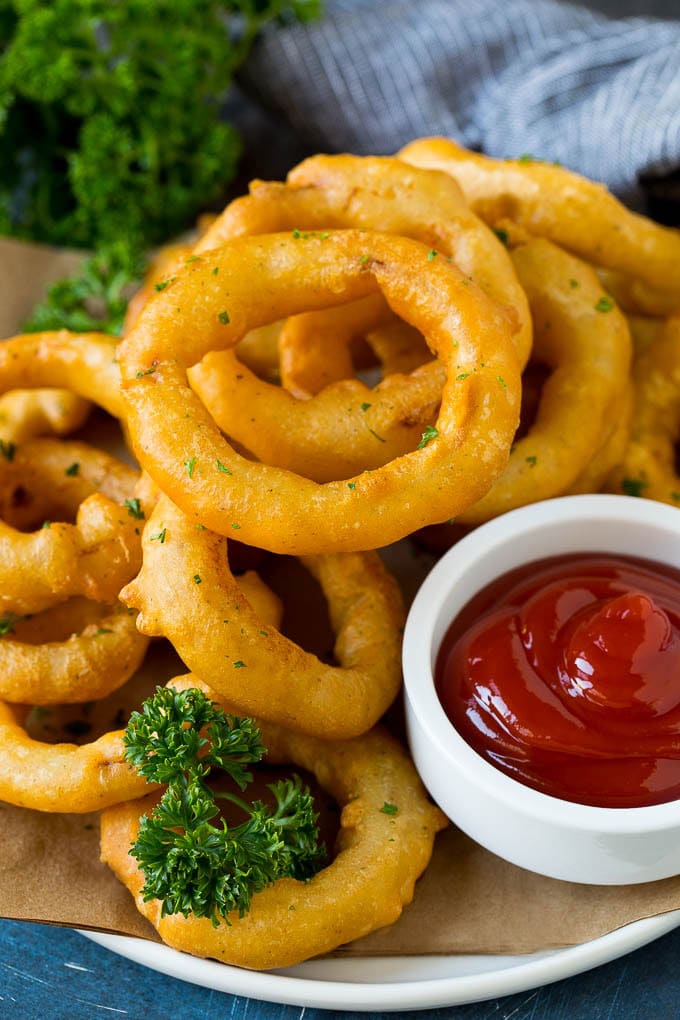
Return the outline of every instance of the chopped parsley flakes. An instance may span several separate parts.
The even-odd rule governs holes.
[[[398,807],[393,804],[388,802],[384,802],[382,807],[380,808],[380,812],[386,815],[394,815],[398,814]]]
[[[431,426],[427,426],[423,432],[419,443],[417,449],[423,449],[428,443],[439,435],[437,427]]]
[[[123,504],[127,508],[129,516],[135,519],[140,520],[145,519],[145,515],[141,507],[140,498],[133,498],[131,499],[126,499]]]

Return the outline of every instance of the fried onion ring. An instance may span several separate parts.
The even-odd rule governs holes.
[[[401,681],[400,654],[404,610],[398,587],[375,553],[321,555],[305,558],[304,565],[319,582],[326,598],[335,635],[338,667],[329,666],[279,633],[272,625],[265,628],[256,608],[250,605],[245,588],[229,571],[226,539],[205,530],[198,530],[167,498],[161,497],[143,533],[144,553],[142,572],[121,592],[121,601],[139,610],[138,625],[144,634],[167,637],[192,671],[237,706],[240,713],[257,716],[302,732],[328,739],[345,739],[369,730],[397,696]]]
[[[41,390],[16,390],[5,393],[0,397],[0,438],[6,443],[19,443],[34,437],[44,435],[65,435],[76,430],[85,422],[90,410],[89,402],[65,390],[43,389]]]
[[[608,414],[609,423],[604,442],[586,467],[567,491],[567,494],[584,494],[602,491],[613,475],[623,462],[631,434],[634,399],[634,389],[629,380],[623,392],[614,402]]]
[[[101,699],[124,684],[137,669],[143,660],[149,641],[137,631],[134,617],[121,606],[95,606],[95,614],[87,613],[80,600],[71,600],[15,625],[13,637],[0,637],[0,698],[6,701],[40,706],[79,703]],[[69,637],[55,640],[51,635],[66,630],[70,633]]]
[[[233,351],[210,352],[187,372],[191,385],[221,429],[260,460],[321,483],[379,468],[416,447],[426,427],[436,420],[446,376],[445,368],[437,361],[431,361],[406,376],[398,374],[389,375],[373,388],[354,378],[330,384],[311,400],[298,400],[282,387],[270,386],[245,367]]]
[[[486,222],[494,225],[505,216],[531,233],[551,240],[592,263],[622,273],[639,281],[660,299],[659,313],[680,309],[680,233],[626,209],[605,187],[561,167],[531,159],[497,160],[467,150],[447,138],[417,139],[404,147],[397,156],[409,164],[446,171],[458,182],[473,210]],[[644,311],[653,311],[648,300]]]
[[[235,241],[190,263],[144,310],[136,327],[119,348],[129,425],[138,459],[156,482],[191,517],[219,534],[230,535],[237,526],[241,540],[272,551],[298,554],[369,549],[394,541],[417,528],[453,516],[480,498],[503,468],[518,418],[520,383],[510,321],[470,280],[443,259],[428,259],[428,250],[418,242],[370,232],[345,231],[311,238],[279,234]],[[329,307],[374,293],[377,283],[394,311],[423,334],[448,371],[437,425],[418,449],[372,472],[321,486],[297,475],[241,458],[227,442],[187,382],[187,370],[214,348],[229,349],[252,327],[313,307]]]
[[[110,602],[116,599],[121,587],[138,571],[141,560],[140,523],[122,503],[134,496],[137,475],[133,470],[111,456],[79,442],[37,438],[21,445],[13,453],[12,459],[0,458],[0,611],[16,613],[37,612],[75,595],[83,595],[95,601]],[[24,527],[35,527],[39,520],[43,526],[28,533],[17,529]],[[62,521],[75,517],[75,525]]]
[[[108,334],[98,333],[75,334],[65,330],[18,335],[0,343],[0,395],[15,389],[33,389],[47,387],[59,387],[95,403],[118,419],[123,419],[124,406],[120,391],[120,376],[116,359],[116,339]]]
[[[621,467],[612,480],[613,490],[634,496],[642,496],[680,507],[680,478],[677,471],[676,444],[680,435],[680,316],[668,320],[653,341],[636,355],[634,369],[635,399],[631,438]]]
[[[51,744],[35,740],[28,736],[23,724],[25,710],[0,701],[0,801],[20,807],[55,813],[88,813],[118,803],[145,796],[149,791],[149,786],[141,775],[124,760],[123,730],[111,731],[90,744],[78,745],[70,743]]]
[[[553,370],[542,391],[536,419],[526,435],[515,443],[505,472],[481,501],[457,517],[457,523],[477,525],[510,509],[562,494],[578,481],[608,433],[612,410],[627,384],[631,354],[630,334],[624,315],[614,306],[598,312],[602,289],[596,274],[589,266],[545,240],[535,239],[515,249],[511,256],[528,297],[535,323],[535,353]]]
[[[540,401],[538,416],[527,436],[515,443],[507,469],[480,504],[458,516],[459,523],[475,524],[520,505],[561,494],[571,486],[596,483],[599,488],[613,468],[612,458],[620,454],[626,431],[623,422],[605,463],[596,466],[581,479],[611,422],[627,380],[630,361],[630,341],[625,320],[615,307],[604,313],[595,310],[603,292],[593,269],[544,240],[535,239],[516,248],[512,254],[518,275],[526,289],[535,323],[535,357],[554,370]],[[189,372],[190,380],[220,426],[259,458],[319,481],[328,481],[342,471],[358,473],[362,467],[372,468],[413,448],[415,433],[434,420],[439,403],[430,399],[434,379],[443,377],[442,367],[431,362],[413,372],[409,389],[402,388],[402,377],[388,377],[371,391],[356,379],[330,385],[312,400],[296,402],[285,390],[266,387],[241,367],[231,352],[213,353]],[[380,320],[380,308],[366,299],[353,307],[352,325],[359,326],[359,307],[362,303],[362,327]],[[407,396],[416,398],[412,406],[399,400]],[[423,357],[419,346],[414,357]],[[392,428],[396,416],[400,428]],[[386,418],[379,415],[388,406]]]
[[[335,859],[306,883],[285,877],[253,897],[249,912],[240,919],[236,913],[215,929],[209,919],[177,914],[162,917],[159,900],[144,901],[141,893],[145,877],[128,851],[138,832],[140,814],[154,805],[150,798],[104,810],[101,821],[101,857],[132,893],[138,910],[152,923],[167,946],[255,970],[288,966],[328,951],[397,920],[413,896],[415,882],[430,861],[435,834],[448,823],[440,811],[429,802],[412,763],[397,741],[380,727],[352,741],[328,742],[262,723],[262,736],[271,763],[292,763],[313,773],[323,788],[334,796],[342,810]],[[219,703],[219,696],[189,675],[170,682],[177,689],[198,687]],[[395,805],[395,813],[383,813],[386,804]]]
[[[191,258],[195,242],[163,246],[150,262],[141,288],[134,294],[127,307],[122,335],[127,335],[135,324],[143,308],[159,289],[163,289],[167,281]],[[254,330],[243,338],[237,346],[239,360],[260,376],[274,380],[278,377],[278,340],[281,324],[273,323]],[[213,221],[215,217],[211,217],[206,227]]]

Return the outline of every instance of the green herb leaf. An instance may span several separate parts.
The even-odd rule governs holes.
[[[622,490],[625,495],[633,497],[641,497],[644,491],[649,485],[648,481],[638,478],[624,478],[622,482]]]
[[[209,918],[216,927],[234,911],[243,916],[248,910],[253,896],[283,876],[306,880],[320,867],[325,851],[318,843],[318,827],[312,797],[297,775],[268,785],[274,800],[272,807],[260,801],[249,803],[237,794],[224,790],[215,795],[206,782],[213,768],[225,772],[242,792],[252,780],[251,768],[264,754],[258,729],[252,720],[228,715],[197,689],[179,691],[159,687],[154,696],[145,702],[141,712],[133,712],[123,739],[126,759],[149,781],[168,785],[154,811],[141,818],[139,834],[131,850],[145,876],[143,899],[160,899],[162,915],[178,914]],[[237,804],[246,817],[238,826],[218,818],[217,796]]]
[[[394,815],[398,814],[398,807],[393,804],[385,801],[380,809],[381,813],[388,815]]]
[[[17,447],[14,442],[7,441],[7,442],[0,439],[0,455],[10,462],[13,461],[16,453]]]
[[[125,499],[123,505],[128,509],[128,515],[135,519],[141,520],[145,518],[145,514],[141,507],[140,498],[132,498],[130,499]]]
[[[426,426],[426,427],[422,434],[421,439],[416,449],[422,449],[431,441],[439,435],[438,429],[433,426]]]
[[[13,632],[16,624],[29,617],[14,614],[12,613],[7,613],[0,617],[0,636],[4,636]]]

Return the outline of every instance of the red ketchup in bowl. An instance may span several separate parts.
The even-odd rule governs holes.
[[[568,801],[604,807],[642,807],[680,798],[680,571],[651,561],[601,554],[583,554],[539,560],[505,574],[477,594],[454,619],[439,650],[435,673],[436,689],[446,714],[462,737],[488,762],[526,786]]]

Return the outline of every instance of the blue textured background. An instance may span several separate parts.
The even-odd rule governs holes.
[[[81,1020],[102,1017],[138,1020],[238,1020],[327,1020],[334,1017],[350,1017],[358,1014],[273,1005],[213,992],[160,975],[114,955],[72,931],[4,920],[0,925],[0,1018],[4,1020],[44,1018],[48,1020]],[[405,1014],[385,1013],[372,1016],[450,1017],[459,1020],[641,1020],[676,1020],[680,1015],[680,929],[635,953],[590,972],[544,988],[501,999],[466,1006]]]

